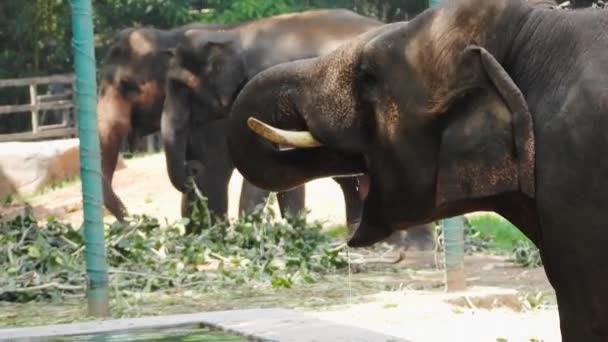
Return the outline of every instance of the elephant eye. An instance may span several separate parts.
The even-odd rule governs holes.
[[[373,68],[370,64],[366,63],[362,63],[359,67],[357,74],[357,83],[366,88],[369,88],[375,86],[377,82],[377,78]]]
[[[126,96],[129,95],[136,93],[140,90],[139,89],[138,84],[131,80],[121,80],[119,84],[119,88],[121,93]]]
[[[358,90],[362,100],[369,103],[374,102],[377,98],[377,86],[379,82],[375,70],[371,65],[366,63],[362,63],[357,71],[355,85]]]

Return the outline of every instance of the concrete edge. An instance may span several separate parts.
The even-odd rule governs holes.
[[[309,315],[291,310],[276,308],[256,309],[222,311],[199,313],[122,319],[100,320],[78,323],[18,328],[0,329],[0,341],[45,341],[53,338],[83,335],[93,335],[123,332],[133,330],[177,328],[192,325],[199,325],[215,328],[256,341],[329,341],[333,342],[346,341],[395,342],[405,340],[357,327],[325,321]]]

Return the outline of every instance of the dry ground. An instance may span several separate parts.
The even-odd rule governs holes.
[[[131,214],[147,214],[173,221],[180,218],[180,202],[181,194],[172,187],[168,178],[163,154],[155,154],[126,160],[126,168],[119,170],[115,173],[113,184],[115,190]],[[36,217],[41,218],[51,215],[79,226],[82,222],[82,211],[81,184],[78,180],[58,189],[30,199]],[[339,224],[345,222],[344,202],[339,186],[332,179],[323,179],[309,183],[306,188],[307,194],[306,206],[311,210],[310,218],[334,222]],[[235,218],[238,213],[238,203],[242,179],[241,175],[235,170],[229,186],[229,216]],[[113,221],[113,216],[106,211],[105,220],[109,222]]]
[[[201,303],[189,299],[181,300],[173,298],[174,307],[169,312],[187,312],[245,306],[282,306],[298,308],[322,318],[363,327],[406,338],[412,341],[492,341],[502,337],[510,341],[528,341],[532,338],[545,341],[559,341],[558,321],[554,295],[542,268],[523,269],[509,262],[506,257],[485,255],[466,256],[465,263],[469,291],[458,294],[445,294],[443,290],[443,273],[435,268],[435,255],[431,252],[406,254],[406,259],[399,264],[383,267],[393,272],[390,276],[380,275],[353,267],[352,284],[354,289],[351,296],[347,281],[341,282],[339,286],[327,284],[334,292],[325,291],[315,294],[312,289],[291,289],[289,293],[274,292],[249,295],[237,304],[225,301]],[[127,167],[115,173],[114,188],[132,214],[148,214],[171,221],[179,218],[180,194],[173,189],[167,177],[163,154],[156,154],[125,161]],[[39,220],[49,215],[80,225],[82,221],[81,184],[77,181],[29,200]],[[330,178],[308,183],[306,201],[312,219],[326,220],[330,224],[344,224],[344,204],[339,187]],[[236,171],[230,185],[230,217],[236,217],[241,177]],[[540,291],[547,295],[548,306],[540,306],[533,310],[527,310],[524,305],[531,302],[523,299],[526,294],[534,294]],[[5,313],[18,320],[19,308],[13,307]],[[105,220],[111,223],[113,219],[107,212]],[[392,284],[388,290],[382,287],[388,283]],[[143,309],[142,314],[153,314]],[[307,305],[298,304],[305,300]]]

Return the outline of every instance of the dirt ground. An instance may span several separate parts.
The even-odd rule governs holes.
[[[116,172],[114,177],[113,188],[131,214],[147,214],[172,221],[179,219],[181,194],[172,187],[168,178],[163,154],[154,154],[125,160],[126,167]],[[78,180],[60,188],[32,198],[29,202],[34,210],[34,215],[40,219],[51,215],[62,220],[66,220],[78,226],[82,223],[82,205],[81,184]],[[311,210],[310,219],[326,220],[330,223],[340,224],[345,222],[345,211],[342,193],[337,183],[330,179],[322,179],[307,184],[306,189],[307,193],[306,206]],[[229,186],[229,214],[230,218],[236,218],[238,213],[238,203],[242,180],[242,176],[235,170]],[[113,215],[106,211],[104,220],[108,222],[114,221]],[[277,212],[279,207],[275,205]]]
[[[433,252],[417,252],[406,255],[406,261],[392,267],[399,269],[399,274],[407,273],[399,287],[365,296],[354,303],[346,299],[346,303],[304,311],[319,318],[339,323],[361,327],[415,342],[456,341],[487,341],[560,342],[559,322],[554,293],[542,268],[524,269],[515,265],[502,256],[474,255],[465,257],[465,266],[467,289],[459,292],[445,292],[443,272],[435,267]],[[537,303],[533,299],[539,294],[543,296]]]
[[[335,290],[340,294],[335,296],[324,290],[315,295],[314,289],[303,290],[303,294],[293,294],[300,290],[293,288],[284,301],[275,293],[259,293],[255,296],[249,296],[248,304],[237,304],[224,301],[203,305],[190,299],[182,301],[172,298],[178,312],[248,306],[281,306],[297,308],[321,318],[347,324],[352,324],[414,341],[496,341],[500,338],[510,341],[559,341],[559,327],[554,294],[542,268],[525,269],[512,264],[505,256],[480,255],[466,256],[465,263],[468,290],[461,293],[445,293],[443,289],[443,272],[434,266],[437,255],[432,252],[406,252],[405,260],[395,265],[381,265],[391,276],[382,276],[366,270],[367,266],[352,265],[352,282],[344,281],[345,274],[336,275],[340,280]],[[114,188],[131,213],[151,215],[171,221],[179,218],[180,194],[172,188],[167,176],[163,154],[157,154],[126,160],[126,168],[115,172]],[[79,226],[82,222],[81,185],[77,181],[28,200],[38,219],[51,215]],[[328,224],[344,224],[344,206],[340,189],[330,178],[307,183],[307,207],[311,210],[310,219],[326,220]],[[231,181],[229,215],[234,218],[237,214],[238,198],[242,178],[236,171]],[[320,305],[301,305],[291,302],[297,298],[318,301]],[[541,305],[530,299],[539,292],[545,295]],[[19,308],[12,307],[9,314],[19,317]],[[113,218],[106,212],[105,221],[112,222]],[[147,313],[143,308],[141,314]]]

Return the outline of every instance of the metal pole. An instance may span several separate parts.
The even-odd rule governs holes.
[[[460,216],[442,220],[445,264],[445,291],[458,291],[466,289],[466,284],[464,268],[464,217]]]
[[[464,267],[464,217],[460,216],[442,220],[443,235],[444,243],[445,273],[446,291],[455,291],[464,290],[466,286]],[[433,7],[440,4],[445,0],[430,0],[429,5]]]
[[[104,236],[100,156],[99,142],[97,128],[96,97],[97,91],[95,67],[95,58],[91,0],[71,0],[72,15],[73,45],[76,86],[76,98],[80,144],[80,160],[83,200],[85,253],[87,276],[87,294],[89,315],[100,317],[109,316],[108,293],[108,277]]]

